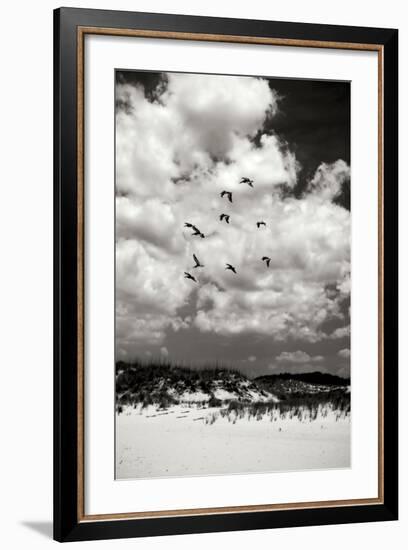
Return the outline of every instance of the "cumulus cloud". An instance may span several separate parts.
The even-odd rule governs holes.
[[[350,358],[350,349],[346,348],[345,348],[338,351],[338,356],[339,356],[346,359]]]
[[[322,163],[318,168],[314,176],[308,185],[307,193],[322,200],[331,200],[338,197],[341,192],[343,183],[350,178],[350,167],[342,160],[340,159],[331,164]]]
[[[184,131],[181,139],[189,142],[190,152],[205,152],[216,157],[226,157],[233,148],[236,136],[242,137],[255,135],[262,124],[268,112],[272,113],[276,111],[276,97],[271,93],[267,81],[256,78],[248,78],[214,75],[184,75],[168,74],[168,89],[161,99],[167,109],[177,116],[178,121]],[[185,152],[181,147],[180,154]]]
[[[160,353],[163,358],[167,358],[169,355],[168,349],[164,346],[160,348]]]
[[[303,351],[300,350],[292,352],[282,352],[279,356],[275,357],[277,362],[293,363],[303,363],[318,362],[322,362],[324,358],[320,355],[315,356],[311,356]]]
[[[343,326],[345,327],[340,327],[336,329],[330,334],[329,338],[334,339],[339,339],[347,337],[351,336],[350,335],[350,326]]]
[[[262,134],[265,121],[272,121],[279,108],[279,99],[263,78],[169,74],[153,100],[146,97],[142,86],[117,84],[117,100],[127,109],[118,109],[116,123],[116,288],[117,346],[119,356],[135,354],[141,345],[162,346],[168,331],[186,330],[191,327],[202,332],[223,335],[250,333],[267,336],[277,341],[296,340],[315,343],[325,338],[341,338],[340,329],[327,336],[321,326],[332,319],[345,320],[342,303],[350,294],[350,213],[333,202],[350,172],[343,160],[320,166],[303,196],[282,195],[282,186],[289,190],[295,188],[299,166],[294,153],[272,132]],[[194,269],[193,252],[206,267],[193,270],[199,284],[184,279],[184,272]],[[206,239],[191,236],[191,231],[183,227],[185,222],[194,223],[205,235]],[[243,175],[255,179],[254,189],[238,183]],[[219,196],[222,190],[233,191],[232,204]],[[219,221],[220,212],[230,214],[230,225]],[[237,274],[224,270],[227,262],[236,266]],[[269,269],[260,259],[265,254],[271,258]],[[258,220],[266,221],[266,227],[256,228]]]

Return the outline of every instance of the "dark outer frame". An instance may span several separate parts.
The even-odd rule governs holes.
[[[395,520],[398,516],[398,237],[398,30],[387,29],[294,23],[68,8],[54,10],[54,538],[59,541],[67,541],[256,529],[327,524]],[[379,209],[379,309],[379,363],[388,366],[379,370],[379,498],[356,500],[215,509],[201,511],[177,510],[168,513],[112,514],[104,516],[86,516],[84,512],[83,491],[83,373],[77,366],[83,364],[83,319],[77,312],[83,310],[83,176],[82,118],[76,116],[83,107],[81,82],[81,40],[86,32],[123,35],[135,34],[183,39],[285,44],[293,46],[328,47],[377,50],[383,77],[379,83],[380,110],[379,163]]]

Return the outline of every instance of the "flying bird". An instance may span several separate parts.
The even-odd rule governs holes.
[[[205,235],[194,225],[188,222],[185,222],[184,227],[189,228],[191,228],[193,231],[192,235],[195,236],[200,236],[201,238],[205,238]]]
[[[231,192],[224,190],[220,193],[221,198],[222,197],[224,197],[226,195],[230,203],[234,202],[232,200],[232,192]]]
[[[197,283],[197,282],[196,278],[189,273],[188,272],[184,272],[184,278],[192,280],[193,282]]]
[[[258,221],[256,224],[259,229],[261,225],[264,225],[266,228],[266,223],[263,221]]]
[[[192,229],[195,232],[199,232],[198,228],[194,225],[188,222],[187,221],[184,225],[184,227]]]
[[[253,180],[247,177],[241,177],[241,179],[239,183],[242,184],[240,183],[245,183],[249,185],[249,186],[253,188]]]
[[[265,261],[268,268],[269,268],[269,263],[270,265],[271,258],[270,258],[266,256],[264,256],[263,258],[262,256],[262,261]]]
[[[237,273],[235,267],[228,263],[225,265],[228,266],[224,269],[229,270],[230,270],[236,274]]]
[[[194,236],[200,236],[201,238],[205,238],[205,235],[197,228],[195,228],[195,231],[191,234]]]
[[[221,222],[222,221],[225,219],[226,223],[229,224],[230,216],[226,214],[222,213],[224,214],[221,214],[219,218]]]
[[[193,258],[195,262],[196,266],[195,264],[193,267],[194,268],[204,267],[204,265],[200,263],[200,262],[195,254],[193,254]]]

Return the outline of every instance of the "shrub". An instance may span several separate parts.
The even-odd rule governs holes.
[[[214,396],[215,395],[211,395],[211,396],[208,402],[208,406],[211,407],[219,407],[222,405],[222,401]]]

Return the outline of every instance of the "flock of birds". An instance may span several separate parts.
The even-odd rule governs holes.
[[[201,238],[205,238],[205,234],[198,229],[193,223],[185,222],[184,227],[192,230],[192,236],[197,236]],[[242,177],[239,183],[242,184],[247,184],[249,187],[254,188],[254,181],[247,177]],[[226,197],[229,202],[233,204],[232,196],[232,192],[224,190],[220,194],[221,198]],[[195,264],[192,269],[199,268],[204,268],[205,266],[201,263],[196,254],[192,254]],[[219,215],[219,220],[228,224],[230,223],[230,215],[223,213]],[[184,272],[184,278],[191,280],[196,283],[199,281],[189,272]],[[231,264],[227,262],[225,269],[237,274],[236,268]],[[261,261],[265,262],[268,269],[272,258],[267,256],[263,256]],[[256,224],[258,229],[262,226],[266,227],[266,223],[263,221],[258,221]]]

